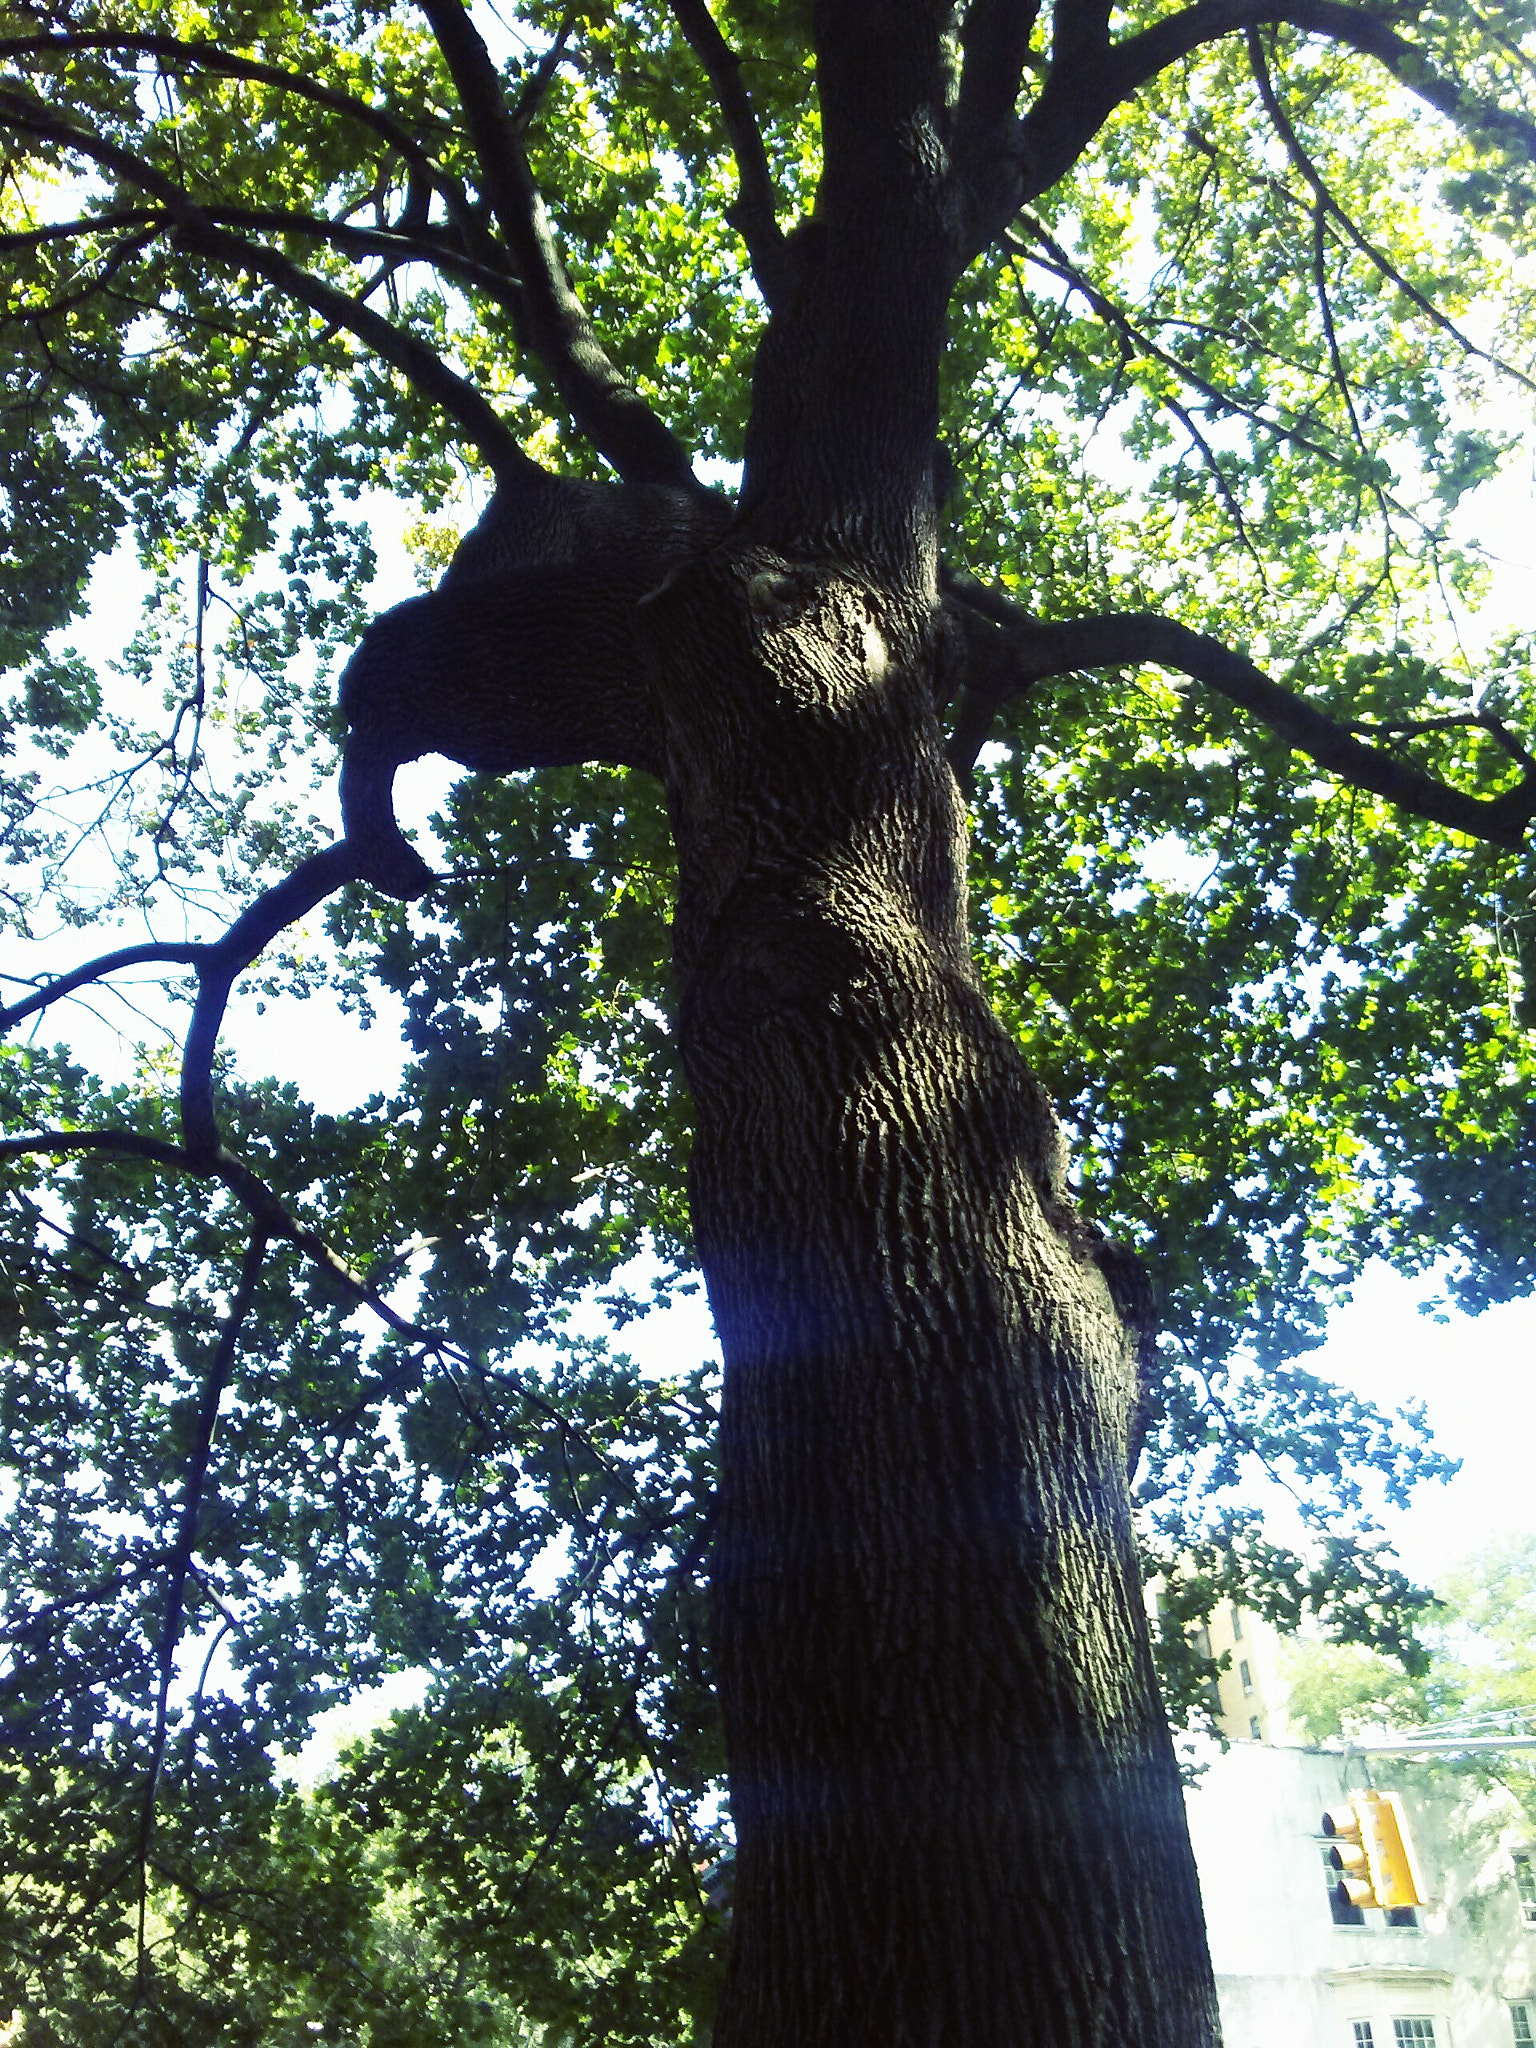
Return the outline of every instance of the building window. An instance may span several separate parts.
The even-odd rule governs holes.
[[[1234,1605],[1231,1610],[1231,1618],[1232,1634],[1234,1642],[1243,1640],[1243,1627],[1241,1611]]]
[[[1419,1925],[1416,1909],[1412,1906],[1388,1907],[1386,1914],[1386,1924],[1390,1927],[1402,1927],[1415,1928]]]
[[[1436,2038],[1434,2020],[1427,2016],[1395,2016],[1393,2020],[1394,2036],[1394,2048],[1436,2048]]]
[[[1372,2022],[1368,2019],[1356,2019],[1351,2022],[1353,2037],[1353,2048],[1375,2048]]]
[[[1262,1741],[1262,1735],[1260,1719],[1256,1716],[1250,1716],[1250,1738],[1255,1741]]]
[[[1513,1857],[1515,1883],[1520,1904],[1522,1923],[1529,1927],[1536,1927],[1536,1869],[1528,1852],[1516,1851]]]
[[[1516,2048],[1533,2048],[1532,2007],[1526,2003],[1516,2003],[1509,2006],[1513,2040]]]
[[[1253,1690],[1253,1683],[1249,1663],[1245,1660],[1240,1663],[1239,1670],[1243,1692],[1250,1695]]]
[[[1332,1850],[1325,1849],[1321,1854],[1332,1919],[1336,1925],[1361,1926],[1365,1924],[1364,1909],[1351,1903],[1339,1872],[1331,1862]]]

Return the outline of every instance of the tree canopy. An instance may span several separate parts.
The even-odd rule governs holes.
[[[430,821],[438,882],[413,905],[366,888],[334,841],[338,670],[380,601],[374,535],[398,516],[424,588],[518,465],[733,495],[770,428],[752,406],[757,344],[794,318],[846,181],[890,175],[859,140],[859,64],[893,66],[934,10],[700,2],[546,5],[18,0],[0,6],[3,455],[0,1247],[6,1546],[0,1993],[61,2042],[365,2040],[670,2042],[707,2033],[729,1917],[722,1750],[704,1618],[719,1375],[707,1360],[641,1373],[624,1354],[625,1322],[695,1284],[671,921],[680,888],[666,801],[651,774],[606,760],[459,779]],[[1411,1660],[1421,1600],[1375,1543],[1373,1506],[1441,1469],[1420,1417],[1389,1418],[1305,1369],[1329,1303],[1377,1256],[1478,1308],[1536,1281],[1536,685],[1478,494],[1516,464],[1536,385],[1536,18],[1531,7],[1228,0],[1044,10],[977,0],[945,14],[958,164],[975,163],[938,377],[939,709],[970,812],[970,933],[986,993],[1062,1115],[1082,1214],[1141,1258],[1160,1327],[1135,1489],[1144,1559],[1168,1581],[1167,1698],[1198,1701],[1184,1627],[1221,1595]],[[218,1054],[234,983],[244,994],[405,1019],[399,1081],[340,1116]],[[303,1794],[279,1770],[320,1708],[402,1668],[430,1671],[434,1691]],[[110,659],[90,658],[108,572],[131,562],[145,592]],[[1310,1533],[1282,1540],[1250,1501],[1258,1468],[1288,1487]],[[71,1048],[69,1016],[86,1002],[122,1035],[121,1058]]]

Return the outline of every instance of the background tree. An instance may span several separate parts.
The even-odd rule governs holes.
[[[1411,1676],[1365,1646],[1299,1641],[1288,1646],[1285,1660],[1291,1710],[1301,1728],[1315,1741],[1354,1737],[1365,1731],[1477,1721],[1517,1723],[1536,1713],[1536,1537],[1499,1542],[1466,1561],[1437,1588],[1437,1605],[1421,1631],[1430,1662]],[[1516,1752],[1498,1766],[1518,1779],[1530,1777],[1529,1762]]]
[[[6,907],[18,940],[102,920],[121,943],[83,966],[26,968],[5,1017],[8,1521],[4,1991],[68,2039],[288,2039],[319,2017],[373,2039],[514,2037],[526,2020],[592,2039],[671,2039],[711,2013],[723,1739],[737,1852],[721,2042],[1209,2040],[1210,1980],[1140,1592],[1145,1560],[1170,1567],[1172,1628],[1220,1590],[1392,1646],[1412,1625],[1413,1597],[1369,1540],[1368,1466],[1395,1498],[1434,1457],[1298,1367],[1330,1290],[1379,1252],[1478,1303],[1531,1283],[1529,639],[1476,626],[1488,568],[1455,509],[1507,456],[1531,388],[1529,13],[1206,0],[1172,11],[1016,4],[525,8],[511,30],[452,1],[119,10],[87,1],[0,8],[8,388]],[[259,958],[257,989],[399,1000],[410,1054],[398,1088],[338,1121],[216,1059],[230,987]],[[650,1377],[568,1331],[572,1304],[682,1285],[697,1254],[725,1351],[719,1440],[708,1376]],[[436,1701],[309,1803],[273,1784],[269,1745],[296,1742],[317,1704],[402,1664],[439,1673]],[[97,1079],[35,1036],[57,1003],[151,967],[190,973],[179,1063],[152,1034],[131,1070]],[[334,670],[367,619],[369,490],[417,501],[428,594],[378,619],[346,670],[345,838],[310,808],[335,771]],[[434,885],[385,809],[395,762],[427,748],[478,770],[444,805]],[[93,564],[131,534],[150,595],[106,674],[74,644]],[[1233,1500],[1248,1458],[1278,1470],[1329,1538],[1286,1552]],[[325,943],[280,937],[336,891]],[[464,553],[451,542],[487,478],[491,511]]]

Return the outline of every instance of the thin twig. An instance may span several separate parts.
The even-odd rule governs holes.
[[[1359,229],[1351,215],[1339,204],[1303,143],[1280,100],[1258,30],[1249,29],[1247,41],[1250,63],[1265,111],[1297,170],[1311,189],[1318,204],[1326,209],[1355,248],[1411,302],[1415,309],[1459,346],[1464,353],[1484,361],[1528,390],[1536,390],[1536,381],[1500,356],[1478,346]]]

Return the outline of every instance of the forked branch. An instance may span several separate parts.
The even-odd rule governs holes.
[[[343,840],[307,858],[281,881],[264,892],[238,916],[219,940],[205,943],[148,943],[117,949],[84,964],[6,1008],[0,1008],[0,1032],[85,987],[106,979],[124,968],[145,965],[190,965],[196,969],[198,992],[184,1046],[181,1079],[181,1108],[186,1157],[209,1170],[222,1153],[214,1109],[212,1073],[217,1041],[234,983],[280,932],[360,873],[358,849]],[[144,1140],[144,1157],[167,1163],[173,1155],[156,1141]]]
[[[948,599],[961,615],[972,614],[969,638],[977,636],[976,620],[987,621],[1001,639],[986,673],[967,687],[950,752],[957,774],[968,775],[1003,704],[1049,677],[1077,671],[1152,665],[1190,677],[1248,714],[1305,756],[1353,787],[1373,792],[1413,815],[1498,846],[1516,847],[1536,816],[1536,759],[1495,719],[1474,719],[1521,769],[1520,781],[1491,799],[1475,797],[1457,790],[1393,752],[1365,743],[1359,726],[1338,719],[1282,686],[1226,644],[1154,613],[1101,614],[1051,623],[1032,618],[1000,594],[966,577],[951,576]]]
[[[1007,181],[1010,149],[1017,122],[1018,100],[1025,72],[1031,60],[1031,43],[1039,13],[1039,0],[973,0],[964,16],[960,33],[963,60],[955,126],[957,166],[972,205],[985,217],[997,202],[996,182]],[[1058,44],[1063,0],[1058,0],[1056,15]]]
[[[1378,62],[1403,87],[1465,132],[1490,138],[1522,158],[1536,154],[1536,121],[1524,112],[1490,102],[1435,69],[1427,53],[1397,32],[1381,12],[1341,0],[1199,0],[1158,18],[1149,28],[1110,44],[1093,37],[1058,39],[1044,87],[999,153],[990,179],[972,187],[977,200],[971,255],[1005,232],[1016,210],[1055,185],[1084,153],[1114,110],[1174,63],[1227,36],[1278,24],[1340,44]],[[1095,25],[1095,0],[1063,0],[1060,23]]]

